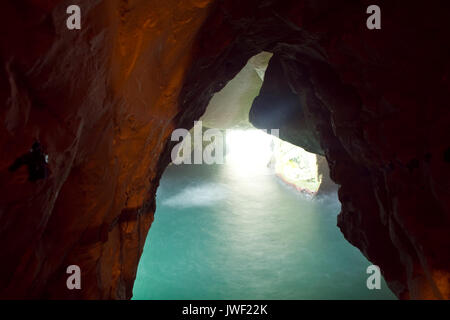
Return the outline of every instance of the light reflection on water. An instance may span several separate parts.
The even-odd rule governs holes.
[[[312,199],[295,191],[270,174],[258,174],[236,170],[233,166],[184,165],[169,167],[164,174],[157,196],[157,211],[140,263],[134,289],[134,299],[390,299],[395,298],[383,281],[381,290],[368,290],[366,286],[366,268],[370,264],[357,249],[346,242],[336,225],[336,217],[340,209],[340,205],[335,194]]]

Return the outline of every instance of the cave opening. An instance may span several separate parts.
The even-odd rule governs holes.
[[[312,153],[255,128],[249,121],[250,109],[262,86],[266,69],[273,54],[264,51],[250,59],[245,67],[219,92],[214,95],[201,119],[203,130],[215,128],[224,132],[225,164],[171,164],[165,171],[157,191],[155,220],[149,233],[140,262],[133,292],[133,299],[189,299],[369,299],[396,299],[383,280],[381,290],[368,290],[366,269],[371,264],[358,250],[345,240],[335,222],[341,206],[337,196],[337,186],[330,180],[326,161],[323,156]]]

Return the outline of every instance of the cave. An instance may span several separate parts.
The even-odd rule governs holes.
[[[156,209],[156,195],[162,175],[171,162],[172,132],[180,127],[190,131],[196,122],[211,111],[208,107],[214,96],[242,71],[250,59],[262,52],[271,53],[261,89],[251,103],[247,119],[258,129],[279,129],[280,139],[326,159],[332,180],[339,186],[338,195],[341,208],[335,223],[346,240],[380,270],[390,290],[400,299],[450,299],[450,177],[449,168],[450,114],[447,101],[450,85],[449,2],[437,0],[427,2],[426,16],[422,3],[409,3],[407,7],[399,1],[377,1],[382,11],[381,30],[366,27],[368,1],[362,0],[252,0],[244,1],[224,0],[156,1],[122,0],[78,1],[82,16],[80,29],[70,30],[66,27],[67,14],[65,2],[27,0],[22,2],[4,1],[0,4],[0,28],[7,31],[0,34],[0,98],[2,102],[0,143],[2,147],[0,183],[2,194],[0,201],[0,299],[131,299],[139,263]],[[82,270],[82,290],[67,290],[67,268],[74,265]],[[228,112],[226,121],[235,116]]]
[[[366,283],[367,268],[370,264],[356,248],[346,241],[336,225],[336,217],[341,207],[337,197],[337,185],[331,181],[325,158],[279,139],[279,131],[256,129],[249,121],[249,115],[253,102],[260,92],[271,53],[263,52],[251,58],[244,68],[221,90],[212,97],[203,115],[189,132],[184,132],[189,138],[180,142],[179,154],[172,154],[172,161],[163,174],[157,191],[155,218],[146,240],[133,289],[133,300],[182,300],[327,299],[391,299],[395,297],[384,282],[380,282],[379,290],[368,290]],[[208,127],[221,130],[215,139],[222,139],[215,149],[224,159],[214,158],[202,153],[212,143],[209,139],[199,140],[202,135],[207,137]]]

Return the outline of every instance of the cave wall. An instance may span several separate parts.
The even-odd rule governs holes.
[[[289,139],[305,148],[315,148],[327,157],[332,179],[340,185],[339,196],[343,206],[337,222],[345,237],[374,263],[379,265],[391,289],[401,298],[450,298],[449,147],[450,123],[447,98],[449,90],[449,2],[428,0],[425,15],[423,5],[401,1],[377,1],[382,8],[382,30],[371,31],[365,28],[367,1],[290,0],[280,1],[192,0],[188,1],[126,0],[73,1],[83,7],[83,29],[77,32],[65,30],[65,1],[28,1],[0,3],[0,30],[9,30],[0,36],[0,100],[4,106],[1,110],[0,144],[5,151],[0,155],[0,237],[1,249],[0,298],[130,299],[139,258],[156,209],[154,199],[160,176],[169,162],[172,144],[168,141],[173,128],[190,128],[203,114],[213,94],[221,90],[245,65],[251,57],[262,51],[273,52],[263,88],[252,109],[250,119],[260,126],[271,125],[267,112],[289,109],[300,119],[298,126],[281,119],[278,124],[289,129]],[[12,173],[7,168],[28,149],[38,139],[49,158],[47,178],[34,182],[28,181],[26,167]],[[80,265],[83,277],[83,290],[67,291],[65,267],[72,264]],[[290,104],[279,106],[274,96]]]

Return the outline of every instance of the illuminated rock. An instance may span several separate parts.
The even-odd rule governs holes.
[[[395,1],[383,1],[383,28],[369,31],[366,27],[366,1],[288,0],[249,1],[161,0],[139,1],[105,0],[84,2],[81,31],[67,30],[64,1],[0,1],[0,104],[1,188],[0,211],[0,298],[130,299],[139,258],[156,208],[154,199],[160,176],[169,162],[172,143],[168,142],[173,128],[189,128],[201,117],[214,93],[220,91],[246,64],[251,57],[263,51],[273,52],[262,90],[250,114],[256,126],[272,125],[274,119],[282,131],[281,138],[326,156],[332,177],[340,186],[339,192],[342,208],[338,223],[346,238],[380,268],[391,289],[401,298],[450,298],[450,211],[448,144],[450,140],[448,102],[450,87],[448,2],[427,2],[426,15],[422,3],[410,2],[406,8]],[[11,173],[8,169],[37,139],[48,156],[49,177],[30,182],[25,166]],[[82,290],[68,290],[66,286],[66,267],[79,264],[82,274]]]
[[[265,71],[272,54],[267,52],[263,52],[251,58],[242,70],[219,92],[214,95],[209,103],[207,108],[201,119],[206,127],[224,129],[241,127],[246,128],[252,127],[249,122],[249,112],[253,101],[260,91],[263,82]]]

